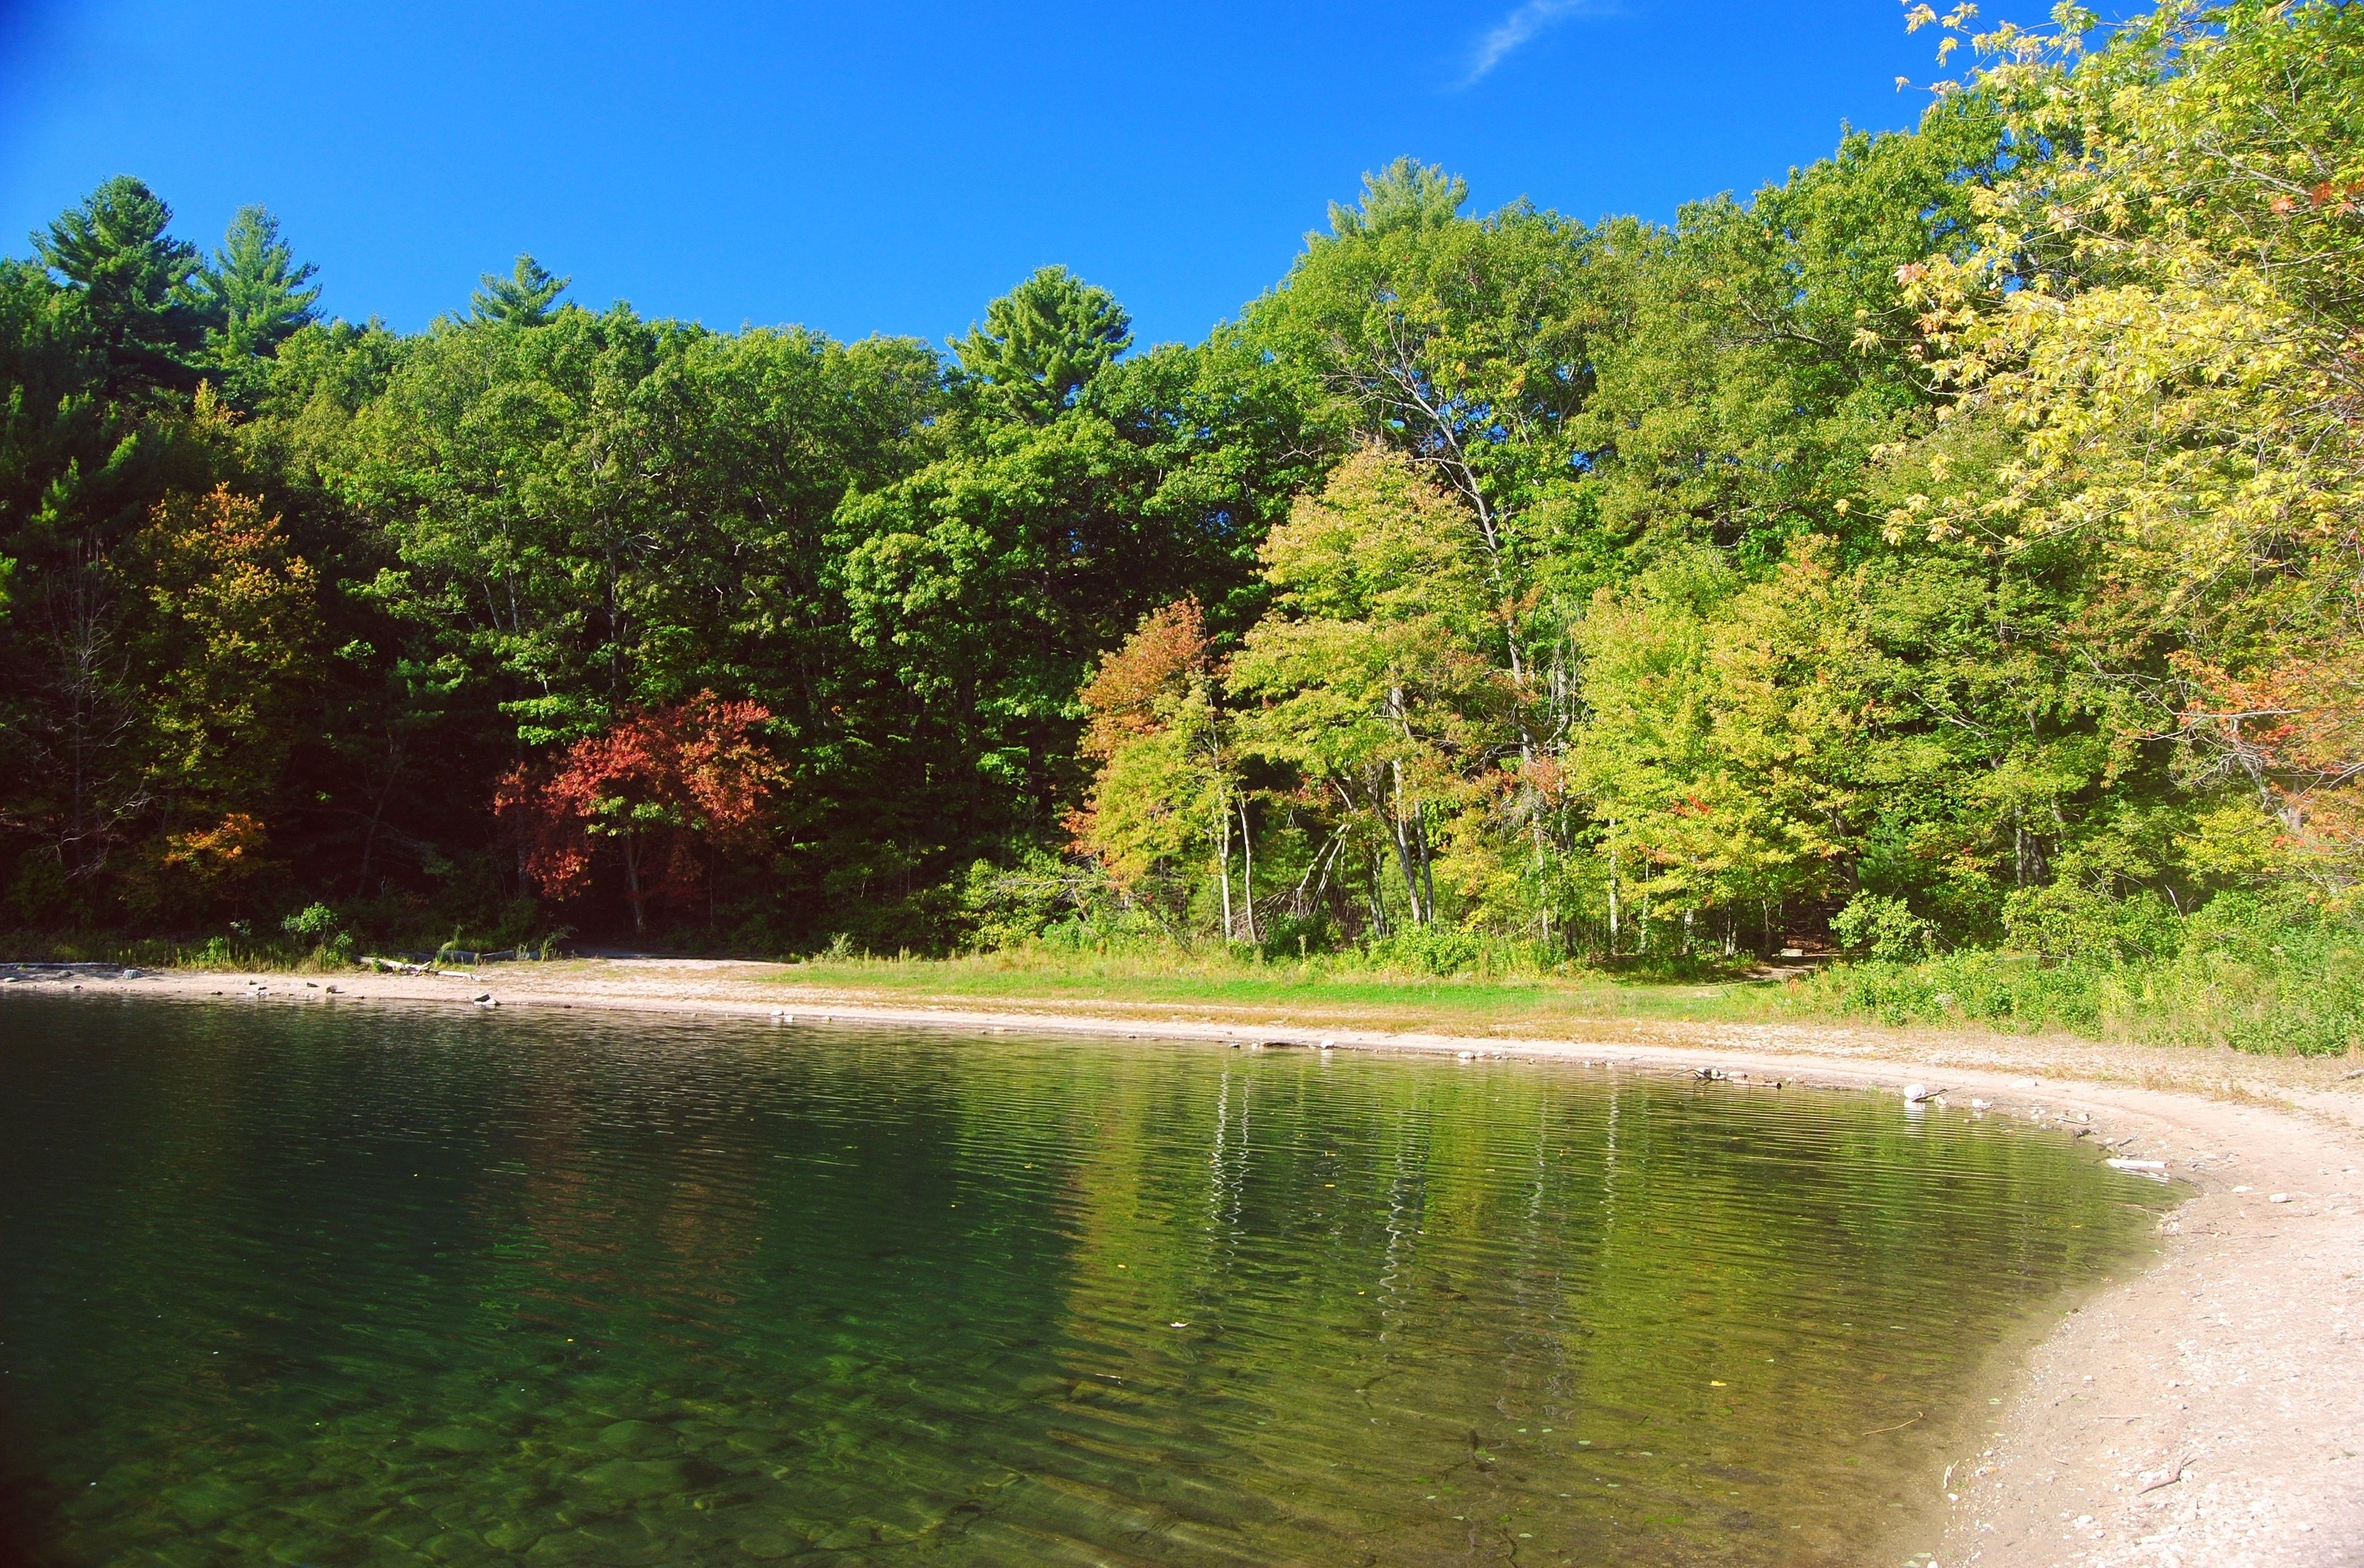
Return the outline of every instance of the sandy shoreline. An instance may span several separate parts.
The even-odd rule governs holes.
[[[2163,1219],[2157,1262],[2068,1314],[2021,1362],[1981,1451],[1951,1456],[1918,1546],[1924,1563],[2197,1568],[2364,1563],[2364,1080],[2351,1063],[2287,1062],[2057,1040],[1784,1025],[1692,1025],[1610,1020],[1577,1038],[1533,1040],[1288,1023],[1268,1010],[1065,1004],[1033,1007],[898,1001],[782,984],[775,965],[649,960],[493,966],[474,974],[264,975],[262,1002],[497,1004],[753,1017],[786,1010],[798,1021],[1198,1040],[1583,1061],[1648,1073],[1712,1070],[1801,1086],[1898,1088],[1911,1081],[2109,1143],[2117,1156],[2165,1161],[2189,1198]],[[11,980],[6,987],[243,999],[248,975],[180,973]]]

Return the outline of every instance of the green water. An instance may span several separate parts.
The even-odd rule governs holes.
[[[551,1013],[405,1010],[345,1002],[148,1003],[15,995],[0,1011],[0,1558],[70,1563],[1857,1563],[1930,1503],[1940,1469],[1983,1433],[1992,1354],[2144,1247],[2157,1191],[2102,1169],[2089,1146],[1958,1110],[1911,1115],[1892,1098],[1644,1079],[1588,1068],[1065,1040],[986,1039]]]

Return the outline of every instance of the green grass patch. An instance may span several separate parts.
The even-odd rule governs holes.
[[[1040,946],[948,959],[820,957],[788,965],[764,977],[780,986],[862,994],[902,1000],[1079,1008],[1098,1006],[1179,1014],[1197,1008],[1249,1019],[1390,1029],[1544,1029],[1562,1023],[1619,1019],[1727,1021],[1767,1017],[1776,984],[1748,981],[1673,982],[1628,981],[1600,973],[1429,973],[1377,972],[1320,958],[1299,962],[1274,962],[1203,952],[1080,954]]]

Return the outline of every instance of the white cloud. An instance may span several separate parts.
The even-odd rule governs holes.
[[[1466,87],[1483,78],[1503,60],[1545,30],[1583,7],[1586,0],[1526,0],[1486,32],[1478,41],[1471,53],[1467,68],[1459,84]]]

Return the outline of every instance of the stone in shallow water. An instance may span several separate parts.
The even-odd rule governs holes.
[[[687,1481],[683,1468],[677,1462],[620,1459],[588,1466],[576,1476],[579,1485],[608,1499],[640,1501],[681,1489]]]
[[[748,1556],[759,1560],[775,1560],[789,1557],[806,1550],[807,1543],[804,1538],[782,1529],[767,1529],[755,1530],[739,1538],[738,1545]]]
[[[172,1488],[162,1495],[162,1501],[184,1522],[198,1529],[210,1529],[252,1507],[252,1497],[247,1488],[208,1478]]]
[[[522,1521],[511,1521],[496,1525],[483,1532],[483,1540],[488,1545],[505,1552],[513,1554],[526,1552],[546,1533],[539,1528]]]
[[[842,1524],[821,1536],[816,1544],[823,1551],[842,1551],[872,1544],[878,1540],[877,1530],[870,1520],[857,1518]]]
[[[427,1429],[418,1432],[414,1440],[420,1447],[441,1452],[458,1454],[479,1454],[490,1451],[503,1445],[497,1434],[479,1427],[452,1424]]]
[[[794,1439],[787,1434],[771,1430],[749,1429],[733,1434],[724,1446],[728,1452],[760,1458],[794,1446]]]
[[[597,1436],[599,1444],[609,1451],[629,1454],[645,1453],[668,1442],[671,1437],[666,1429],[645,1421],[626,1419],[617,1421],[604,1428]]]
[[[604,1568],[630,1568],[638,1564],[659,1565],[681,1560],[674,1551],[674,1543],[655,1537],[638,1518],[612,1518],[594,1521],[577,1529],[547,1535],[523,1556],[525,1562],[574,1564],[597,1564]]]

